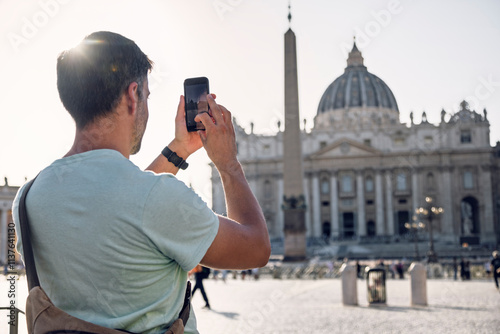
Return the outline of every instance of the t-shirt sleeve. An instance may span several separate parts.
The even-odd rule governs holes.
[[[199,263],[212,243],[218,231],[219,223],[218,217],[194,191],[170,174],[163,174],[153,187],[145,203],[142,223],[144,232],[164,255],[176,261],[184,270],[189,271]]]

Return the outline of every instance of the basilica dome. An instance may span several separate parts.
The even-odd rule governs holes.
[[[320,101],[317,114],[319,115],[333,110],[340,109],[344,110],[354,108],[380,108],[393,111],[399,113],[397,104],[393,94],[389,87],[378,77],[368,72],[366,67],[363,64],[363,58],[355,43],[352,50],[347,60],[347,66],[344,73],[330,84],[324,93]]]

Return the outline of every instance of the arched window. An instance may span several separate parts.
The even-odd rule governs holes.
[[[343,175],[341,180],[342,192],[346,193],[350,193],[354,191],[353,190],[352,177],[349,175]]]
[[[473,175],[471,171],[465,171],[463,175],[463,179],[464,189],[473,189],[474,186]]]
[[[366,192],[373,192],[374,190],[374,185],[373,178],[369,176],[369,177],[366,178],[365,183],[365,188]]]
[[[405,173],[401,172],[397,174],[396,187],[396,189],[400,191],[407,190],[407,178]]]
[[[330,190],[330,184],[328,179],[322,179],[321,184],[321,193],[324,194],[329,194]]]

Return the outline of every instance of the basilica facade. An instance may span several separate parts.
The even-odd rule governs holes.
[[[432,228],[433,237],[439,242],[495,246],[499,239],[500,186],[498,178],[500,162],[500,145],[490,147],[490,126],[486,110],[479,112],[472,110],[466,101],[457,101],[460,111],[451,114],[442,109],[440,124],[430,124],[424,111],[417,122],[412,113],[410,124],[401,123],[397,101],[388,85],[365,67],[362,55],[354,42],[344,73],[330,84],[320,99],[312,130],[301,132],[304,195],[306,207],[306,236],[310,239],[394,242],[409,235],[412,227],[419,226],[426,230]],[[269,232],[272,239],[282,239],[284,235],[283,192],[283,170],[298,162],[283,161],[283,134],[281,130],[274,135],[254,134],[253,127],[249,134],[236,123],[238,156],[250,185],[266,216]],[[221,214],[227,212],[220,177],[212,165],[212,198],[214,211]]]

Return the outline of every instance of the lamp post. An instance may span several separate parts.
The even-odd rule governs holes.
[[[428,253],[428,262],[438,262],[436,252],[434,251],[433,230],[433,226],[432,221],[445,211],[440,207],[434,206],[432,197],[427,196],[425,199],[426,204],[422,207],[416,209],[416,214],[423,218],[428,220],[430,244],[430,249]]]
[[[416,262],[420,261],[420,259],[418,247],[418,231],[421,229],[425,228],[425,224],[421,222],[417,221],[417,216],[413,214],[412,218],[412,222],[408,222],[404,225],[406,229],[407,229],[412,233],[415,247],[415,260]]]

